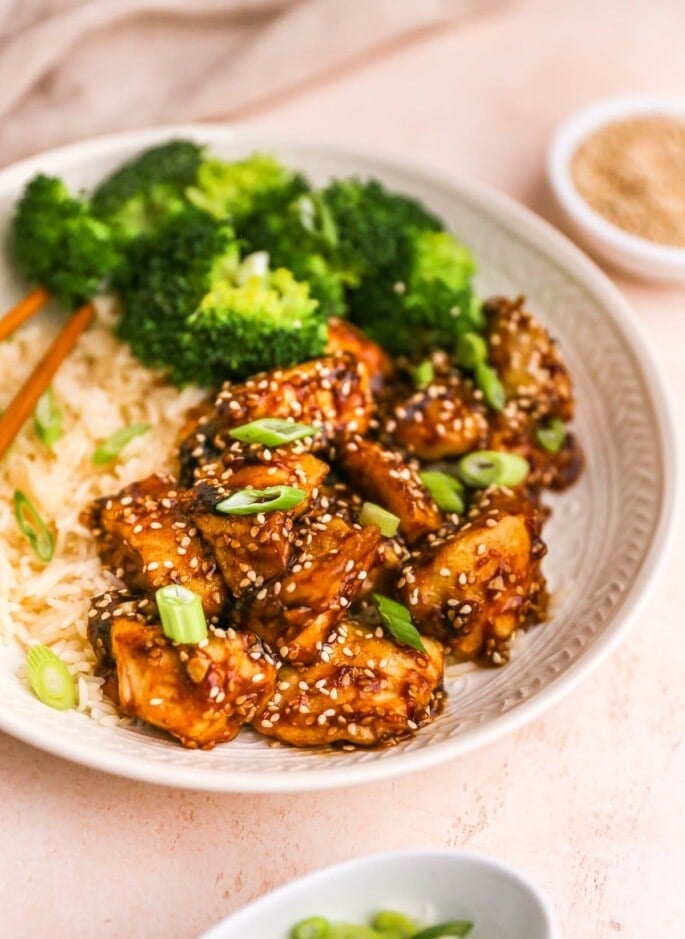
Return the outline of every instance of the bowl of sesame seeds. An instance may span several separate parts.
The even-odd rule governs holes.
[[[635,277],[651,281],[685,283],[685,99],[665,96],[631,95],[601,100],[574,114],[559,127],[550,145],[547,168],[550,185],[568,224],[580,241],[601,260]]]

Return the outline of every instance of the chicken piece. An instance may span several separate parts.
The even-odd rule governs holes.
[[[230,444],[229,430],[261,418],[288,418],[320,428],[320,433],[307,441],[307,450],[323,450],[331,441],[355,433],[364,433],[369,427],[373,405],[368,372],[365,365],[348,352],[333,356],[318,359],[287,369],[277,369],[254,377],[239,385],[227,383],[217,397],[213,415],[201,417],[197,426],[180,444],[179,453],[183,481],[190,485],[198,467],[215,461]]]
[[[515,402],[510,402],[503,413],[494,416],[491,422],[487,448],[519,454],[529,462],[530,472],[526,481],[527,486],[534,488],[545,487],[555,490],[563,490],[573,484],[580,474],[584,463],[583,453],[577,438],[568,432],[560,450],[556,453],[547,452],[538,442],[535,435],[540,424],[519,408]]]
[[[85,512],[85,522],[90,525],[97,539],[100,557],[132,590],[153,593],[159,588],[173,583],[181,584],[200,596],[205,613],[210,618],[220,615],[228,599],[226,589],[215,560],[202,541],[195,526],[179,505],[178,485],[172,477],[155,474],[125,487],[117,495],[96,500]]]
[[[421,481],[417,472],[399,452],[383,448],[380,444],[358,437],[347,442],[340,452],[340,464],[344,472],[357,489],[368,499],[381,505],[400,518],[400,530],[410,543],[415,543],[429,532],[438,530],[443,522],[442,514]]]
[[[439,642],[424,638],[425,652],[402,645],[387,637],[380,628],[374,630],[350,619],[339,623],[337,641],[324,645],[317,659],[303,670],[287,665],[280,670],[276,692],[252,725],[261,733],[298,747],[326,746],[339,741],[366,747],[412,735],[422,726],[430,722],[440,703],[445,651]]]
[[[525,308],[524,297],[513,300],[497,298],[489,300],[484,307],[488,325],[488,343],[490,364],[496,369],[505,389],[508,401],[516,401],[517,406],[537,419],[549,415],[557,416],[566,422],[572,418],[574,404],[570,377],[557,346],[545,327]]]
[[[546,600],[545,582],[539,565],[546,549],[540,537],[542,519],[539,510],[521,491],[491,489],[484,493],[469,514],[469,521],[455,533],[438,539],[425,551],[417,552],[411,563],[406,566],[398,583],[401,602],[407,606],[415,623],[421,631],[441,639],[458,660],[474,660],[495,665],[503,665],[509,659],[509,641],[515,630],[543,618]]]
[[[281,657],[293,663],[306,663],[315,657],[322,642],[329,636],[334,642],[336,622],[357,596],[369,571],[377,562],[380,532],[377,526],[353,527],[340,518],[328,515],[306,520],[298,537],[299,551],[287,577],[265,587],[244,603],[238,613],[242,627],[252,630],[279,652]]]
[[[391,438],[411,453],[424,460],[439,460],[459,455],[481,446],[486,436],[488,427],[484,406],[474,398],[471,383],[465,381],[455,373],[436,381],[395,406],[390,415],[391,422],[388,426]]]
[[[277,675],[276,663],[253,634],[210,627],[209,636],[199,645],[175,644],[165,636],[159,623],[153,617],[151,601],[134,601],[116,594],[105,594],[94,599],[90,612],[89,637],[106,678],[105,689],[124,714],[141,719],[172,734],[186,747],[207,749],[234,738],[242,725],[252,720],[274,693]]]
[[[328,471],[328,466],[311,454],[298,452],[293,448],[280,448],[273,451],[242,451],[218,478],[201,479],[181,496],[182,507],[211,547],[226,584],[234,597],[239,597],[254,587],[261,587],[264,582],[284,574],[292,556],[293,520],[307,510],[318,496],[321,485]],[[306,499],[292,510],[242,515],[221,514],[215,511],[215,506],[232,493],[244,488],[264,489],[280,485],[287,485],[304,490]]]
[[[382,387],[385,380],[391,378],[394,373],[394,365],[392,360],[385,351],[358,328],[348,321],[337,317],[332,317],[328,323],[328,340],[326,350],[327,354],[333,354],[343,352],[351,353],[366,366],[370,378],[372,390],[377,393]]]

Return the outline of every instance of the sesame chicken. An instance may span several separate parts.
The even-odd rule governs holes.
[[[425,652],[401,645],[386,636],[379,627],[372,628],[350,619],[344,619],[338,625],[337,638],[304,669],[286,665],[280,669],[275,692],[252,724],[259,733],[298,747],[311,747],[346,742],[360,746],[370,746],[392,742],[412,734],[430,721],[439,704],[445,652],[439,642],[425,638]]]
[[[163,632],[150,601],[136,601],[123,595],[106,594],[94,599],[90,612],[89,635],[99,660],[107,691],[125,715],[138,718],[173,735],[186,747],[208,749],[234,738],[244,724],[249,723],[271,697],[276,687],[277,665],[254,634],[210,627],[209,636],[196,645],[174,644]]]
[[[535,418],[553,415],[567,422],[573,418],[573,398],[569,373],[562,359],[557,345],[543,325],[526,308],[523,296],[512,301],[504,298],[490,299],[484,307],[487,323],[487,337],[490,364],[495,368],[504,387],[508,401],[515,401],[517,406]]]
[[[545,581],[540,569],[540,562],[547,550],[540,537],[542,516],[532,501],[520,490],[493,489],[484,492],[477,498],[465,524],[455,532],[437,540],[425,551],[417,552],[404,569],[399,594],[421,632],[434,636],[446,644],[455,659],[479,661],[486,664],[501,665],[508,661],[510,640],[515,631],[543,618],[546,600]]]
[[[365,365],[370,377],[372,389],[377,393],[383,386],[384,382],[392,377],[395,371],[395,366],[390,356],[376,343],[371,340],[358,328],[348,321],[333,316],[329,321],[328,328],[328,340],[326,350],[328,354],[347,352],[353,354],[357,360]]]
[[[192,521],[179,505],[179,486],[171,476],[153,475],[125,487],[116,495],[96,500],[84,513],[84,520],[93,530],[102,562],[134,590],[151,593],[168,584],[180,584],[201,596],[205,613],[210,617],[220,614],[227,602],[227,591],[213,555],[208,551]]]
[[[369,500],[376,502],[400,518],[400,530],[410,543],[415,543],[429,532],[439,529],[443,521],[442,515],[429,493],[422,483],[417,472],[398,451],[387,449],[372,441],[356,437],[344,444],[340,457],[341,467],[346,475]]]
[[[282,658],[294,663],[309,662],[327,642],[335,641],[336,621],[341,617],[360,591],[369,571],[376,563],[380,537],[379,529],[373,525],[362,528],[349,525],[339,517],[320,516],[301,529],[298,540],[298,552],[288,574],[259,591],[242,606],[239,621],[242,627],[250,629],[276,649]]]
[[[460,455],[480,446],[486,438],[488,427],[485,408],[475,397],[471,384],[454,373],[434,381],[429,387],[416,391],[408,398],[395,405],[390,416],[393,423],[392,438],[411,454],[425,460],[439,460]]]
[[[365,365],[347,351],[338,354],[304,363],[288,369],[280,369],[258,375],[241,384],[226,383],[217,397],[213,412],[200,418],[195,429],[178,446],[182,480],[190,484],[197,468],[213,461],[229,446],[231,429],[264,417],[290,419],[317,427],[321,432],[310,440],[309,449],[323,449],[330,443],[354,433],[365,433],[369,426],[373,405],[368,371]]]
[[[563,425],[574,413],[570,378],[554,341],[519,301],[493,300],[484,305],[488,361],[505,387],[506,404],[486,399],[471,371],[456,367],[453,349],[432,349],[425,379],[416,376],[420,356],[391,358],[353,325],[333,318],[325,357],[258,375],[240,384],[228,384],[189,413],[179,444],[180,478],[153,475],[93,504],[83,517],[91,525],[102,560],[127,587],[127,594],[110,593],[93,600],[88,631],[109,693],[123,712],[170,732],[186,747],[208,747],[233,738],[243,723],[278,741],[297,746],[373,746],[411,735],[440,712],[445,658],[489,667],[507,664],[515,634],[545,620],[547,599],[542,563],[543,490],[570,486],[582,469],[582,451]],[[167,583],[181,584],[198,595],[210,624],[208,638],[195,645],[176,645],[164,635],[152,594]],[[457,458],[484,449],[521,456],[526,460],[517,488],[477,488],[494,478],[466,472]],[[240,492],[244,509],[256,491],[280,487],[301,489],[305,496],[293,506],[287,492],[275,493],[276,503],[243,515],[217,509],[220,502]],[[303,423],[306,436],[293,441],[272,427],[268,446],[253,427],[249,443],[231,436],[231,430],[262,419]],[[435,484],[429,493],[420,476],[425,470],[466,480],[456,504]],[[426,651],[404,644],[382,627],[378,608],[385,602],[385,626],[407,640],[402,624]],[[365,500],[379,504],[388,514],[361,513]],[[386,610],[401,604],[396,624]]]

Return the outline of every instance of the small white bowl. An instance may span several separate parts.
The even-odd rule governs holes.
[[[685,248],[671,247],[658,244],[629,233],[614,225],[590,207],[574,185],[570,168],[573,155],[583,140],[601,127],[620,120],[640,115],[667,115],[685,119],[685,98],[631,95],[602,100],[574,114],[559,127],[550,145],[547,168],[549,181],[559,205],[578,238],[594,253],[602,259],[634,276],[653,281],[677,283],[685,283]]]
[[[468,939],[560,939],[560,932],[550,902],[532,883],[506,865],[481,855],[466,852],[437,850],[397,852],[373,855],[327,868],[294,881],[274,891],[227,918],[203,935],[202,939],[287,939],[292,926],[302,919],[317,915],[330,919],[356,923],[367,923],[370,916],[382,909],[395,909],[429,924],[464,918],[475,923]]]

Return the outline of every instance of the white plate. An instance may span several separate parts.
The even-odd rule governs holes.
[[[294,881],[270,893],[222,921],[200,939],[243,939],[248,936],[263,939],[287,939],[290,927],[302,919],[315,915],[346,922],[363,923],[381,909],[398,910],[429,925],[465,918],[475,924],[467,939],[561,939],[556,918],[548,899],[532,883],[508,866],[478,854],[456,851],[408,851],[369,856],[324,869]]]
[[[544,532],[550,549],[544,565],[554,594],[553,618],[518,641],[510,665],[500,670],[460,670],[446,679],[449,696],[444,714],[414,737],[390,749],[329,754],[275,747],[250,732],[209,752],[188,751],[167,739],[128,728],[105,728],[80,713],[54,711],[37,702],[14,673],[16,651],[0,651],[0,728],[59,756],[122,775],[174,786],[223,791],[290,791],[356,784],[417,770],[474,749],[538,716],[599,664],[615,646],[635,615],[665,547],[673,512],[676,474],[673,431],[661,384],[626,303],[604,275],[569,242],[528,211],[500,195],[397,160],[312,143],[288,141],[219,126],[193,126],[121,134],[71,146],[25,161],[0,173],[0,219],[5,221],[22,184],[38,170],[63,176],[73,186],[89,186],[111,168],[144,147],[173,136],[189,136],[206,143],[224,157],[237,157],[258,149],[270,149],[320,182],[332,175],[368,174],[425,200],[472,247],[480,265],[479,284],[482,293],[524,294],[560,341],[575,381],[578,401],[577,430],[587,454],[587,468],[577,486],[553,500],[554,514]],[[17,297],[18,285],[0,262],[0,308],[5,308]]]

